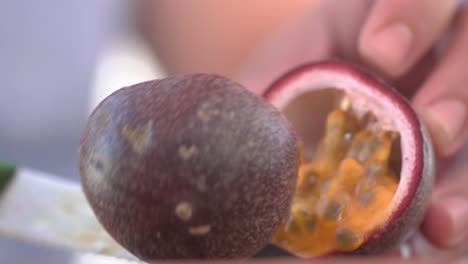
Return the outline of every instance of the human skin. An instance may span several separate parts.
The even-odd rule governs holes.
[[[213,72],[233,78],[259,94],[276,78],[290,68],[306,62],[339,57],[365,66],[384,77],[412,100],[413,105],[429,126],[437,152],[439,171],[432,202],[421,230],[427,239],[440,248],[449,250],[465,245],[468,240],[468,187],[468,169],[465,164],[468,159],[467,142],[468,134],[467,118],[468,90],[465,86],[468,76],[465,72],[465,62],[468,58],[468,8],[457,6],[457,1],[445,1],[429,0],[422,5],[417,1],[391,0],[360,0],[340,1],[339,5],[334,1],[229,1],[201,0],[197,2],[162,0],[144,2],[145,31],[158,57],[169,74],[177,74],[191,72]],[[451,30],[453,35],[446,39],[446,46],[435,46],[443,41],[443,34]]]
[[[289,21],[303,14],[315,6],[317,1],[305,0],[282,1],[256,0],[250,1],[246,0],[236,1],[230,0],[226,1],[208,0],[187,1],[181,0],[160,0],[156,1],[144,0],[141,5],[137,7],[141,13],[140,18],[152,46],[157,53],[158,59],[168,73],[173,74],[199,71],[217,73],[233,78],[237,70],[254,51],[253,48],[263,41]]]

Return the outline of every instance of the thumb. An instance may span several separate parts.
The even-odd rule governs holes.
[[[449,248],[456,249],[460,247],[467,253],[468,247],[468,191],[466,187],[468,184],[468,145],[460,151],[456,158],[452,161],[451,165],[444,173],[443,177],[439,178],[429,207],[422,227],[425,234],[429,239],[433,243],[444,248]]]

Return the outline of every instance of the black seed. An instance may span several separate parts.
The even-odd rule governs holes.
[[[365,192],[359,195],[359,202],[363,205],[368,205],[370,201],[374,198],[374,194],[372,192],[368,191],[369,192]]]
[[[305,229],[310,232],[311,231],[315,230],[315,229],[317,225],[318,219],[316,215],[313,216],[315,217],[312,217],[305,219],[304,224]]]
[[[304,208],[302,208],[297,211],[298,216],[302,221],[304,226],[307,231],[313,231],[315,228],[317,224],[318,220],[316,213]]]
[[[366,142],[366,143],[362,145],[362,147],[359,151],[356,156],[356,158],[359,162],[363,163],[369,159],[373,153],[375,149],[375,142]]]
[[[310,194],[313,192],[317,182],[318,175],[317,173],[313,171],[308,171],[303,181],[300,186],[298,191],[301,195],[305,195]]]
[[[380,177],[384,176],[387,172],[386,167],[386,165],[381,162],[373,161],[367,166],[365,171],[365,175],[369,177]]]
[[[328,189],[331,183],[331,179],[329,178],[327,179],[325,179],[322,183],[322,188],[321,192],[323,193],[327,192]]]
[[[301,231],[297,220],[295,217],[291,216],[288,220],[285,226],[285,228],[286,232],[297,235],[301,233]]]
[[[342,215],[344,206],[336,201],[333,200],[328,202],[325,208],[324,217],[329,220],[337,220]]]
[[[377,146],[378,142],[370,131],[366,130],[361,130],[356,136],[353,140],[346,156],[354,158],[361,163],[366,162],[371,156],[374,152]]]
[[[376,186],[375,180],[368,177],[364,177],[359,180],[355,187],[355,195],[359,197],[360,196],[365,193],[370,193],[372,189]]]
[[[355,243],[357,242],[358,238],[356,234],[349,229],[347,228],[338,228],[336,236],[336,240],[338,245],[342,248],[348,249],[346,248],[352,248]]]
[[[377,122],[377,117],[372,113],[368,112],[364,114],[361,119],[361,126],[366,127],[372,127],[373,124]]]
[[[306,218],[312,216],[314,213],[310,210],[306,208],[300,207],[302,208],[297,209],[296,213],[299,217],[304,218]]]

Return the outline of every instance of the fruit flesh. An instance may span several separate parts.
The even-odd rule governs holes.
[[[355,250],[365,242],[366,235],[384,222],[386,218],[385,210],[390,203],[398,186],[398,177],[389,164],[393,144],[398,134],[392,131],[384,131],[378,128],[375,118],[369,113],[358,119],[350,110],[335,109],[327,117],[325,131],[312,160],[303,160],[299,172],[295,195],[289,216],[283,221],[274,238],[274,243],[286,250],[298,256],[307,257],[317,256],[339,251],[343,252]]]

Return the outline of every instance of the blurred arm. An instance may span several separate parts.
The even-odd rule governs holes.
[[[169,74],[184,73],[198,71],[217,73],[232,77],[254,48],[267,37],[292,19],[301,15],[315,5],[317,0],[272,1],[268,0],[200,0],[194,1],[172,0],[161,0],[157,1],[145,0],[139,7],[140,16],[144,32],[162,65]]]

